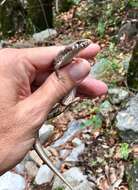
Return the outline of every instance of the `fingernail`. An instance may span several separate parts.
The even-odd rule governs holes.
[[[90,63],[87,61],[83,59],[79,58],[77,58],[73,63],[69,65],[67,69],[68,69],[68,72],[70,76],[72,79],[72,80],[77,81],[84,79],[88,74],[90,71]]]

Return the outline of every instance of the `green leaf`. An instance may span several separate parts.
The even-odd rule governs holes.
[[[130,0],[129,2],[129,6],[130,5],[135,8],[138,8],[138,2]]]
[[[127,160],[130,152],[129,145],[126,143],[122,143],[120,149],[121,158],[125,160]]]
[[[96,160],[92,160],[91,163],[92,166],[96,166],[97,165],[97,161]]]
[[[102,124],[102,120],[100,116],[98,115],[94,115],[92,119],[92,124],[94,128],[94,129],[101,128]]]
[[[115,50],[115,44],[111,42],[109,46],[109,51],[112,52]]]
[[[100,19],[98,23],[97,31],[100,36],[100,37],[104,37],[103,36],[105,32],[105,28],[106,26],[105,21],[102,20],[104,19]]]
[[[92,121],[93,120],[89,119],[87,120],[81,124],[81,128],[87,127],[92,125]]]
[[[53,190],[62,190],[66,189],[62,187],[58,187]]]
[[[81,124],[81,128],[88,127],[88,126],[92,126],[94,129],[101,128],[102,124],[102,120],[100,116],[98,115],[99,114],[95,115],[90,119],[87,120]]]
[[[72,0],[74,4],[78,5],[80,2],[80,0]]]

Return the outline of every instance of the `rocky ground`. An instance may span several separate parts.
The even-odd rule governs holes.
[[[94,77],[102,80],[107,83],[109,88],[108,95],[94,99],[83,99],[76,103],[67,111],[53,120],[45,122],[39,132],[41,142],[45,148],[45,151],[55,166],[61,171],[64,176],[76,190],[127,190],[131,188],[134,190],[138,188],[137,178],[138,174],[138,146],[137,148],[138,130],[137,126],[138,124],[137,114],[138,106],[138,96],[128,90],[126,83],[126,74],[129,62],[131,56],[131,52],[126,54],[118,50],[114,44],[108,40],[109,36],[107,35],[105,39],[100,41],[101,48],[101,52],[97,57],[96,63],[92,68],[90,74]],[[23,161],[16,166],[13,170],[9,171],[0,177],[0,190],[46,190],[69,190],[53,173],[46,165],[45,166],[33,149],[26,156]],[[16,47],[20,48],[25,47],[30,47],[63,43],[68,43],[83,36],[89,38],[91,35],[91,31],[84,31],[84,23],[74,19],[72,22],[71,14],[73,14],[70,10],[67,14],[60,15],[60,19],[68,20],[70,19],[75,27],[74,31],[67,21],[62,32],[63,27],[60,28],[60,33],[55,41],[56,30],[50,30],[50,36],[48,30],[33,35],[33,37],[26,40],[20,38],[19,42],[15,37],[7,41],[1,41],[0,44],[1,48],[6,47]],[[78,31],[75,33],[76,28],[75,24],[78,24]],[[96,40],[91,37],[92,40],[100,42]],[[55,40],[46,40],[50,38]],[[64,31],[66,27],[68,30]]]
[[[137,106],[137,97],[131,98],[135,95],[130,92],[125,85],[126,68],[127,69],[130,56],[129,55],[125,56],[117,52],[117,58],[113,58],[113,54],[111,57],[106,55],[108,50],[106,48],[97,58],[96,64],[92,68],[91,74],[96,78],[104,80],[109,85],[109,95],[98,98],[92,100],[88,99],[81,100],[73,105],[72,107],[63,114],[51,121],[47,121],[42,127],[39,132],[40,139],[44,146],[47,154],[55,166],[61,171],[64,176],[72,185],[75,189],[80,190],[86,188],[87,190],[96,189],[102,190],[115,189],[128,189],[127,171],[129,171],[129,164],[132,163],[133,157],[132,151],[137,152],[137,148],[132,145],[137,138]],[[0,177],[0,190],[6,189],[13,190],[35,190],[44,189],[55,190],[68,189],[53,173],[46,165],[44,165],[34,150],[31,150],[22,162],[16,166],[13,170],[6,173]],[[131,130],[131,133],[126,133]]]

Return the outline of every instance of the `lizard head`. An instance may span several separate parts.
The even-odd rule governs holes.
[[[91,40],[89,39],[83,39],[79,40],[74,43],[73,42],[72,48],[75,49],[79,49],[80,50],[85,48],[91,44]]]

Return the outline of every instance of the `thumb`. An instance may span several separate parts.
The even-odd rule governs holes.
[[[25,99],[22,103],[24,104],[23,107],[25,108],[24,113],[27,117],[28,114],[29,119],[34,123],[34,127],[39,128],[41,124],[45,121],[47,115],[55,104],[66,95],[70,92],[72,88],[82,81],[88,74],[90,70],[90,63],[83,59],[79,58],[78,58],[73,62],[59,71],[59,78],[57,77],[55,73],[52,73],[43,84],[40,88],[35,91],[32,95]]]

